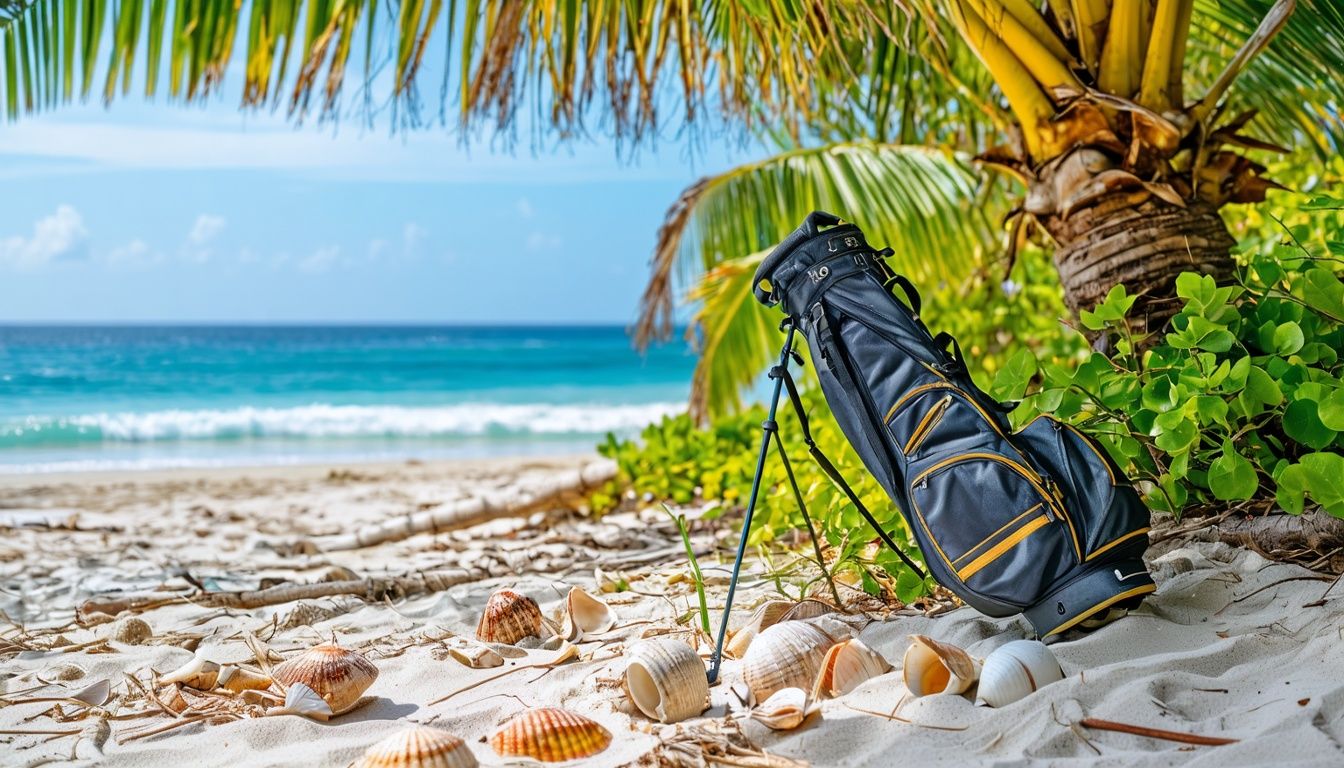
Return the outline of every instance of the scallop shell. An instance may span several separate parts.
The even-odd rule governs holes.
[[[939,642],[922,635],[910,635],[911,643],[904,654],[903,673],[905,684],[912,695],[919,696],[943,693],[963,693],[974,684],[980,673],[980,663],[959,647]]]
[[[975,704],[983,706],[1000,707],[1024,698],[1044,686],[1063,679],[1064,675],[1058,660],[1050,649],[1040,641],[1020,640],[1007,643],[991,652],[984,662]]]
[[[774,730],[790,730],[799,726],[812,711],[807,693],[799,688],[788,687],[778,690],[763,702],[751,710],[751,717]]]
[[[379,669],[358,652],[332,645],[324,644],[314,647],[276,666],[272,671],[273,679],[286,687],[301,682],[319,695],[331,708],[332,714],[338,715],[355,707],[364,691],[377,679]]]
[[[497,589],[488,599],[476,630],[476,636],[480,641],[514,644],[527,637],[541,637],[543,622],[541,611],[534,600],[513,590]]]
[[[741,628],[733,633],[726,646],[726,650],[729,657],[739,659],[743,658],[750,644],[760,632],[778,622],[782,616],[792,608],[795,604],[789,601],[779,600],[769,600],[759,606]]]
[[[615,622],[615,615],[607,603],[577,587],[573,587],[568,594],[566,605],[566,614],[561,634],[569,641],[576,642],[586,634],[598,634],[611,629]]]
[[[477,768],[478,761],[463,740],[442,729],[417,725],[393,734],[371,746],[353,768]]]
[[[225,665],[220,668],[215,686],[236,693],[241,693],[247,690],[264,690],[270,687],[273,681],[271,677],[241,667],[230,665]]]
[[[829,602],[809,597],[794,604],[780,617],[779,621],[788,621],[812,619],[829,614],[840,612],[838,608]]]
[[[605,750],[612,742],[612,734],[600,724],[586,717],[559,708],[539,708],[526,711],[513,718],[491,737],[490,743],[495,752],[504,757],[527,757],[546,762],[558,762],[585,758]]]
[[[742,663],[744,680],[754,701],[764,701],[780,689],[793,687],[808,690],[816,680],[826,653],[836,641],[829,633],[807,622],[792,621],[776,624],[764,630],[749,646]]]
[[[647,716],[665,723],[675,722],[698,715],[708,707],[709,691],[704,663],[695,650],[685,642],[666,638],[660,638],[640,642],[631,648],[625,674],[626,689],[634,705]]]
[[[201,654],[197,653],[192,660],[170,673],[159,679],[159,684],[168,684],[179,683],[198,690],[212,690],[216,684],[221,666],[204,658]]]
[[[837,643],[828,650],[823,660],[813,693],[813,699],[822,696],[840,696],[848,693],[867,680],[884,674],[892,669],[891,664],[882,656],[858,639],[854,638]]]
[[[153,638],[153,631],[150,625],[140,617],[134,616],[129,616],[118,620],[111,626],[107,634],[108,639],[128,645],[141,645]]]

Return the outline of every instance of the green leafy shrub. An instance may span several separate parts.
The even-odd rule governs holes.
[[[1021,424],[1043,413],[1068,421],[1098,438],[1113,456],[1146,490],[1151,507],[1177,514],[1204,506],[1239,502],[1301,514],[1308,499],[1335,516],[1344,517],[1344,371],[1339,354],[1344,347],[1344,282],[1340,278],[1344,240],[1327,239],[1320,254],[1304,246],[1290,227],[1286,242],[1257,243],[1246,256],[1238,285],[1218,287],[1210,277],[1187,272],[1177,281],[1178,294],[1185,304],[1168,333],[1149,349],[1131,335],[1125,317],[1135,299],[1118,285],[1094,311],[1079,315],[1084,327],[1111,336],[1116,352],[1110,357],[1094,352],[1078,367],[1037,363],[1032,353],[1019,350],[995,378],[993,393],[1003,399],[1025,398],[1013,418]],[[1344,207],[1342,202],[1320,197],[1306,208]]]

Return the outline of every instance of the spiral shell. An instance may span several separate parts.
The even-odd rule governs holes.
[[[793,602],[781,600],[768,600],[760,605],[741,628],[733,633],[725,649],[729,657],[739,659],[743,658],[750,644],[762,631],[778,622],[782,616],[794,606]]]
[[[535,601],[528,597],[512,590],[501,588],[492,593],[488,599],[476,630],[476,638],[485,642],[513,644],[527,637],[541,637],[543,622],[541,611]]]
[[[216,687],[236,693],[241,693],[247,690],[264,690],[270,687],[272,683],[272,677],[233,665],[225,665],[220,668],[216,682]]]
[[[587,634],[598,634],[611,629],[615,622],[615,615],[606,602],[589,594],[578,587],[573,587],[568,594],[566,605],[566,613],[562,632],[563,638],[575,643]]]
[[[939,642],[922,635],[910,635],[911,643],[904,654],[903,673],[905,684],[912,695],[919,696],[942,693],[963,693],[974,684],[980,673],[980,663],[959,647]]]
[[[354,707],[364,692],[377,678],[378,670],[370,661],[357,652],[333,645],[323,644],[314,647],[276,666],[272,671],[272,678],[286,687],[300,682],[310,688],[329,705],[334,715],[338,715]]]
[[[892,670],[891,664],[882,656],[858,639],[854,638],[837,643],[828,650],[823,660],[813,693],[814,698],[821,696],[840,696],[848,693],[867,680]]]
[[[220,670],[220,665],[207,659],[198,652],[192,660],[158,680],[160,684],[170,685],[174,683],[178,683],[199,690],[212,690],[216,684]]]
[[[1063,679],[1064,675],[1058,660],[1050,649],[1040,641],[1021,640],[1008,643],[994,650],[984,661],[976,701],[977,705],[995,707],[1005,706],[1029,695],[1044,686]]]
[[[778,690],[763,702],[752,709],[750,715],[754,719],[775,730],[790,730],[799,726],[812,711],[807,693],[801,689],[790,687]]]
[[[793,687],[808,690],[816,680],[826,653],[836,641],[830,634],[807,622],[791,621],[776,624],[761,632],[750,645],[743,660],[743,676],[753,700],[764,701],[780,689]]]
[[[631,648],[625,674],[626,689],[635,706],[647,716],[665,723],[675,722],[698,715],[708,707],[709,691],[704,664],[694,649],[684,642],[666,638],[642,641]]]
[[[442,729],[417,725],[393,734],[371,746],[353,768],[477,768],[478,761],[463,740]]]
[[[559,708],[539,708],[526,711],[513,718],[491,737],[490,743],[495,752],[504,757],[527,757],[546,762],[559,762],[585,758],[605,750],[612,742],[612,735],[605,727],[586,717]]]

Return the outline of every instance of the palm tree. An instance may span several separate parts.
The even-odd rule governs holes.
[[[1026,183],[1025,200],[1013,210],[1014,245],[1040,228],[1056,243],[1055,256],[1070,307],[1087,307],[1117,281],[1141,292],[1153,325],[1163,320],[1174,273],[1192,266],[1223,277],[1231,266],[1230,237],[1216,210],[1225,203],[1259,199],[1268,185],[1258,164],[1233,148],[1272,149],[1266,137],[1246,133],[1255,112],[1270,137],[1326,155],[1344,143],[1338,103],[1344,60],[1344,14],[1334,0],[1302,0],[1304,14],[1290,0],[970,0],[699,0],[385,0],[0,0],[0,57],[6,113],[11,117],[96,95],[107,102],[134,89],[189,103],[221,92],[232,61],[242,55],[242,106],[285,110],[294,121],[368,119],[387,113],[397,128],[452,122],[467,136],[486,126],[510,135],[522,110],[566,139],[601,129],[636,144],[684,127],[702,139],[741,129],[781,150],[775,158],[700,181],[676,200],[659,235],[637,335],[643,340],[671,331],[675,279],[711,275],[697,290],[706,349],[697,376],[695,404],[707,409],[728,406],[771,342],[769,318],[745,298],[752,255],[774,243],[811,207],[829,208],[856,219],[898,249],[899,267],[918,278],[952,277],[984,262],[992,252],[992,215],[1003,209],[1004,185],[970,162],[971,151]],[[355,99],[341,99],[352,58],[361,71]],[[425,62],[444,73],[426,83]],[[439,92],[437,111],[424,92]],[[681,121],[666,117],[675,101]]]

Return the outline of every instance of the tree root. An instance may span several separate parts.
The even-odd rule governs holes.
[[[1337,519],[1317,509],[1308,511],[1301,515],[1273,514],[1249,517],[1234,517],[1218,522],[1215,528],[1216,535],[1223,543],[1249,548],[1270,559],[1302,561],[1304,554],[1317,561],[1316,565],[1332,572],[1339,572],[1342,563],[1335,556],[1344,550],[1344,520]]]
[[[169,594],[153,592],[87,600],[79,606],[78,615],[83,624],[100,614],[115,616],[123,612],[138,613],[175,602],[187,602],[207,608],[251,609],[302,600],[343,595],[359,596],[371,602],[442,591],[456,585],[490,577],[486,574],[463,570],[442,570],[425,572],[409,576],[372,578],[305,584],[288,584],[257,590],[218,592],[199,592]]]

